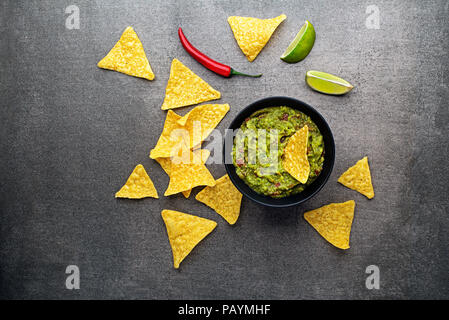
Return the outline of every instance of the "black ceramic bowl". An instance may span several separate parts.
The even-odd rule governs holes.
[[[301,101],[292,98],[279,96],[266,98],[255,102],[244,108],[235,118],[230,125],[229,130],[226,131],[225,142],[223,148],[223,156],[227,173],[235,186],[243,195],[260,204],[272,207],[286,207],[300,204],[308,200],[321,190],[327,181],[332,171],[335,159],[335,146],[332,133],[327,123],[321,115],[311,106]],[[261,195],[250,188],[244,181],[240,179],[235,170],[232,160],[233,131],[239,128],[245,119],[258,110],[268,107],[273,107],[275,106],[287,106],[300,111],[309,116],[319,129],[323,136],[325,147],[325,158],[322,171],[316,180],[303,191],[297,194],[276,199],[268,196]]]

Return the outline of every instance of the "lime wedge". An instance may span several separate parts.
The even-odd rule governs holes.
[[[313,89],[319,92],[332,95],[342,95],[352,90],[353,86],[345,80],[334,75],[323,72],[310,70],[306,74],[306,83]]]
[[[288,63],[295,63],[300,61],[304,59],[311,51],[315,41],[316,36],[314,28],[312,24],[307,20],[306,20],[304,24],[299,31],[294,39],[287,48],[285,52],[282,54],[281,59]]]

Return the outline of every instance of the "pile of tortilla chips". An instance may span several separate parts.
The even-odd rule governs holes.
[[[206,104],[195,107],[183,117],[170,110],[168,111],[162,132],[155,147],[151,150],[150,157],[159,163],[170,179],[165,196],[182,193],[187,199],[195,186],[207,186],[200,194],[207,196],[203,200],[201,195],[198,199],[214,209],[230,223],[234,225],[239,215],[240,209],[241,195],[226,177],[215,180],[205,165],[210,153],[207,149],[201,149],[201,144],[211,133],[231,108],[228,104]],[[161,109],[166,110],[188,106],[220,98],[221,94],[177,59],[173,59],[164,99]],[[177,269],[181,262],[200,241],[216,227],[216,222],[210,220],[171,210],[162,210],[162,216],[166,226],[169,239],[173,251],[174,265]],[[98,63],[98,67],[116,71],[137,77],[153,80],[154,75],[144,51],[142,43],[132,27],[127,27],[119,40],[106,56]],[[114,194],[116,198],[140,199],[148,197],[158,198],[158,193],[151,179],[142,165],[138,164],[120,190]],[[225,201],[215,207],[213,199],[206,195],[212,194],[220,198],[222,192],[227,192]],[[228,195],[233,195],[231,200]]]
[[[212,132],[231,108],[228,104],[204,104],[194,108],[182,117],[171,110],[168,111],[161,135],[156,145],[150,152],[150,157],[159,163],[170,179],[165,196],[181,193],[188,199],[193,188],[200,186],[207,186],[200,194],[207,194],[211,192],[218,196],[223,196],[223,192],[232,192],[232,199],[228,199],[227,207],[221,203],[219,207],[212,205],[213,201],[209,202],[203,201],[226,219],[229,223],[234,224],[239,216],[242,195],[237,191],[230,181],[224,181],[225,176],[216,181],[210,173],[205,164],[210,154],[209,150],[201,149],[201,144]],[[220,93],[213,88],[179,61],[174,59],[171,66],[170,77],[167,84],[165,98],[162,106],[163,110],[178,108],[220,98]],[[177,269],[182,261],[202,239],[215,228],[216,222],[188,214],[170,210],[162,210],[162,216],[166,226],[170,244],[172,248],[174,264]]]
[[[175,194],[181,192],[188,192],[193,188],[200,185],[215,186],[215,181],[205,166],[205,162],[208,156],[200,151],[196,151],[197,155],[193,150],[202,150],[198,148],[227,113],[230,108],[228,104],[209,104],[196,107],[183,117],[181,117],[169,109],[162,133],[156,145],[150,152],[150,158],[154,159],[160,163],[164,170],[170,176],[170,182],[165,194],[166,196]]]

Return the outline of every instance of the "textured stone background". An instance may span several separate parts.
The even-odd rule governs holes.
[[[448,135],[449,63],[449,3],[445,1],[242,1],[10,1],[0,2],[0,164],[0,298],[247,298],[286,299],[347,298],[366,299],[389,298],[449,298]],[[285,95],[300,99],[316,107],[327,119],[333,131],[336,144],[336,164],[330,180],[321,192],[303,206],[287,209],[267,209],[244,198],[239,222],[232,228],[211,210],[193,199],[198,190],[187,201],[182,195],[137,201],[115,200],[114,195],[137,162],[146,166],[161,195],[168,184],[168,178],[157,163],[147,157],[160,135],[166,112],[160,110],[171,61],[175,56],[222,93],[221,102],[231,104],[231,110],[219,126],[223,131],[242,107],[258,99],[274,95]],[[171,252],[160,213],[165,208],[187,212],[218,221],[218,228],[195,249],[178,270],[173,270]],[[141,38],[157,79],[151,82],[96,68],[96,64],[115,43],[127,25],[133,26]],[[357,202],[351,238],[351,249],[343,252],[326,243],[301,217],[304,211],[332,202],[341,202],[350,199]],[[270,18],[282,13],[288,16],[256,60],[250,64],[238,48],[226,20],[230,14]],[[176,31],[181,25],[190,40],[209,55],[242,71],[265,73],[261,79],[238,78],[226,79],[209,72],[191,58],[180,45]],[[369,156],[376,196],[372,201],[336,183],[339,175],[364,155]],[[355,85],[354,91],[343,97],[325,96],[309,90],[304,81],[305,72],[311,68],[340,75]],[[317,42],[307,60],[293,65],[285,64],[279,58],[306,18],[313,22],[317,32]],[[81,272],[81,290],[65,290],[65,267],[70,264],[79,265]],[[372,263],[380,267],[382,288],[370,291],[365,288],[365,268]],[[65,29],[65,7],[75,3],[80,8],[81,30]],[[380,30],[366,29],[366,6],[376,4],[380,10]],[[217,179],[225,172],[222,165],[210,165],[210,170]],[[178,110],[183,115],[192,108]]]

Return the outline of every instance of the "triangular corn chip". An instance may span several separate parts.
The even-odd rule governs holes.
[[[290,137],[284,151],[282,162],[283,168],[298,181],[304,185],[307,181],[309,176],[310,170],[310,165],[308,159],[307,153],[308,143],[308,126],[304,125],[301,129],[297,131],[294,135]]]
[[[170,157],[178,151],[181,146],[179,145],[186,140],[185,136],[187,132],[185,128],[177,123],[177,122],[181,117],[174,112],[169,110],[167,114],[162,133],[155,147],[151,150],[150,154],[150,158],[155,159],[161,157]]]
[[[224,117],[230,108],[229,104],[204,104],[206,105],[201,105],[194,108],[188,113],[176,122],[181,125],[187,130],[189,131],[189,136],[190,140],[188,144],[190,148],[194,148],[207,138],[212,131]]]
[[[156,158],[155,160],[159,163],[168,176],[170,177],[171,173],[171,158]],[[201,158],[202,163],[205,163],[210,155],[210,151],[207,149],[197,149],[193,151],[194,156],[200,156]],[[185,198],[189,198],[192,189],[188,189],[190,190],[184,191],[182,193]]]
[[[211,186],[215,186],[215,180],[199,157],[195,157],[193,153],[189,150],[183,150],[183,154],[176,159],[171,158],[170,180],[169,185],[164,195],[167,196],[192,189],[193,187],[204,185]],[[184,154],[188,152],[187,156],[184,160]]]
[[[129,177],[126,183],[115,195],[116,198],[122,198],[139,199],[147,197],[159,198],[156,190],[152,181],[142,165],[138,164],[133,171]]]
[[[355,203],[352,199],[348,201],[343,203],[333,203],[311,211],[304,213],[305,220],[322,236],[329,242],[338,248],[343,249],[349,249],[349,241],[351,228],[354,215]]]
[[[283,14],[275,18],[269,19],[262,19],[247,17],[232,16],[227,19],[233,32],[239,46],[249,61],[253,61],[264,47],[269,40],[273,33],[282,21],[286,19],[286,15]]]
[[[168,176],[170,177],[171,169],[171,158],[156,158],[155,160],[159,163]],[[192,190],[192,189],[185,191],[182,192],[185,198],[189,198],[189,197]]]
[[[176,211],[170,210],[163,210],[161,214],[166,226],[166,228],[173,255],[174,267],[177,269],[186,256],[192,251],[195,246],[211,232],[213,231],[217,224],[215,221]]]
[[[191,193],[192,189],[188,189],[190,190],[182,191],[182,193],[185,198],[189,198],[189,197]]]
[[[164,110],[177,108],[196,104],[207,101],[218,99],[220,98],[221,94],[183,64],[178,59],[173,59],[170,72],[170,76],[167,84],[165,98],[161,109]]]
[[[350,167],[347,171],[342,174],[338,180],[343,185],[364,195],[369,199],[372,199],[374,196],[374,192],[372,183],[371,178],[370,170],[367,157],[365,157],[358,161],[354,166]]]
[[[135,32],[132,27],[127,27],[119,40],[106,56],[97,64],[98,67],[116,71],[129,75],[147,79],[152,81],[155,77],[144,51],[142,43]]]
[[[242,195],[236,188],[231,181],[228,175],[226,175],[216,180],[216,186],[208,186],[198,193],[195,199],[205,204],[213,209],[227,221],[231,225],[235,224],[240,214]]]

